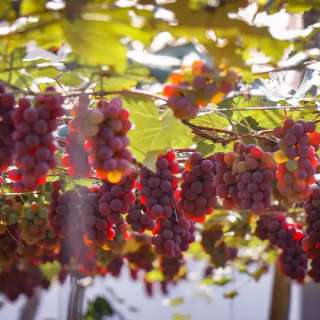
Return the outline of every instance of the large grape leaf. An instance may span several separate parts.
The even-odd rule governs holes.
[[[185,126],[178,120],[174,116],[171,110],[166,111],[160,115],[157,108],[154,103],[153,100],[145,98],[127,97],[124,101],[124,105],[130,112],[130,118],[133,124],[133,128],[129,131],[130,145],[133,153],[136,159],[140,162],[146,161],[146,165],[151,169],[154,169],[154,161],[150,161],[150,159],[155,159],[155,152],[159,153],[171,148],[186,148],[192,146],[192,134],[189,128]]]

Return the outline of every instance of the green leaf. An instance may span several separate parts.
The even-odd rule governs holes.
[[[185,314],[181,314],[175,313],[177,314],[173,314],[171,318],[171,320],[190,320],[192,319],[191,315]]]
[[[168,300],[168,305],[172,307],[178,306],[184,304],[184,298],[182,297],[174,297],[176,298],[172,298]]]
[[[185,148],[189,147],[193,144],[192,139],[192,134],[189,128],[185,126],[178,120],[174,116],[172,110],[167,110],[164,114],[160,115],[155,105],[151,99],[142,97],[136,98],[135,97],[129,98],[127,97],[124,101],[124,105],[130,112],[130,118],[133,124],[133,129],[129,131],[130,145],[133,153],[137,160],[144,163],[149,152],[157,153],[158,152],[163,152],[172,148]],[[151,166],[150,160],[149,162],[147,158],[147,164]]]
[[[84,318],[86,320],[102,320],[107,316],[111,316],[115,313],[111,305],[107,300],[106,298],[102,297],[97,297],[96,299],[88,303],[87,311]]]
[[[20,14],[23,15],[30,15],[34,13],[38,12],[45,9],[46,0],[22,0],[20,8]]]
[[[108,24],[103,22],[78,20],[71,22],[64,20],[63,25],[66,39],[74,51],[82,62],[90,64],[102,64],[109,65],[119,70],[124,70],[126,63],[126,50],[125,46],[121,44],[118,34],[113,31],[117,28],[116,27],[112,27]]]
[[[239,294],[238,291],[234,290],[232,290],[224,293],[224,297],[228,299],[234,299]]]
[[[48,262],[40,265],[40,268],[43,275],[48,281],[50,281],[54,278],[56,278],[61,270],[61,265],[56,261],[52,262]]]

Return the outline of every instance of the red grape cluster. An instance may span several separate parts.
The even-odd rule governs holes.
[[[168,106],[173,110],[176,117],[182,120],[188,120],[196,117],[200,107],[208,104],[217,90],[217,87],[213,80],[213,73],[203,61],[199,60],[193,63],[192,67],[187,67],[174,72],[170,77],[170,84],[165,86],[163,91],[164,95],[168,97]]]
[[[303,242],[306,250],[311,257],[319,255],[320,257],[320,188],[314,188],[311,193],[305,202],[304,207],[306,215],[306,222],[307,226],[306,233],[306,237]]]
[[[33,295],[36,288],[42,288],[40,287],[49,288],[49,282],[44,278],[40,269],[33,267],[28,268],[24,270],[20,269],[16,266],[13,266],[10,270],[4,271],[0,273],[0,290],[10,301],[14,301],[18,298],[20,294],[23,294],[30,298]]]
[[[270,244],[282,250],[279,259],[281,268],[286,275],[293,279],[299,280],[303,280],[305,276],[307,267],[307,257],[302,246],[302,241],[304,234],[300,225],[292,222],[283,213],[270,214],[262,215],[258,221],[257,225],[256,234],[261,240],[269,240]]]
[[[62,161],[63,165],[68,168],[69,175],[76,177],[88,177],[91,173],[91,168],[88,161],[89,154],[85,147],[85,140],[96,135],[98,133],[99,125],[103,120],[103,115],[101,111],[97,109],[89,109],[90,101],[88,95],[80,93],[78,102],[72,110],[71,113],[74,117],[69,123],[69,134],[66,140],[66,149]]]
[[[189,244],[195,241],[195,226],[193,222],[187,219],[177,212],[177,213],[168,218],[160,220],[158,223],[157,229],[152,239],[152,242],[155,247],[157,253],[171,258],[179,256],[184,251],[188,250]]]
[[[20,233],[21,239],[29,245],[33,245],[37,243],[41,240],[44,239],[48,224],[48,216],[49,212],[48,208],[44,205],[40,206],[40,203],[35,202],[29,203],[25,203],[22,212],[20,227]]]
[[[291,202],[302,201],[307,197],[310,192],[310,185],[315,182],[314,173],[315,175],[315,170],[319,163],[316,153],[319,147],[320,141],[320,133],[315,131],[316,127],[314,122],[307,122],[300,120],[296,122],[291,119],[286,119],[284,122],[282,127],[279,127],[274,130],[274,134],[279,140],[279,150],[274,153],[274,159],[279,164],[277,174],[277,185],[279,192]]]
[[[84,147],[84,139],[79,133],[75,131],[71,131],[66,139],[65,153],[62,158],[62,164],[66,167],[68,171],[68,175],[74,177],[89,177],[91,173],[91,168],[88,162],[88,153]]]
[[[123,177],[121,181],[116,184],[113,184],[108,182],[104,182],[98,189],[99,201],[98,199],[99,207],[99,211],[102,217],[106,219],[110,225],[118,225],[124,223],[124,219],[123,215],[128,213],[130,207],[134,202],[133,188],[135,183],[136,175],[135,173],[131,173]]]
[[[152,250],[150,243],[144,242],[142,242],[137,250],[130,252],[125,256],[128,260],[130,269],[136,271],[143,270],[147,272],[151,271],[153,268],[153,263],[155,259],[155,256],[153,251]]]
[[[0,116],[1,120],[0,125],[0,173],[7,169],[10,164],[11,164],[13,156],[13,146],[12,135],[14,130],[13,123],[10,113],[11,113],[15,105],[15,100],[14,96],[10,93],[6,92],[4,86],[0,84]]]
[[[179,256],[171,258],[170,257],[162,256],[160,258],[160,269],[162,272],[166,281],[166,282],[171,281],[178,275],[181,268],[185,265],[185,261],[181,253]]]
[[[196,117],[201,107],[205,107],[211,101],[217,104],[221,102],[227,94],[231,92],[234,88],[238,78],[238,76],[234,71],[221,68],[216,72],[209,68],[204,61],[198,60],[193,63],[191,67],[183,67],[182,69],[174,71],[169,78],[169,84],[164,87],[163,93],[168,99],[168,105],[173,111],[177,118],[183,120],[188,120]]]
[[[237,249],[233,247],[228,246],[222,239],[223,235],[223,229],[222,225],[215,225],[213,228],[205,229],[201,232],[201,244],[204,250],[210,257],[212,264],[217,267],[225,267],[228,261],[234,260],[237,256]]]
[[[1,242],[0,249],[0,264],[1,270],[6,270],[10,268],[13,265],[17,258],[17,248],[18,244],[17,241],[13,235],[12,237],[12,231],[6,232],[0,235],[0,244]]]
[[[182,175],[182,183],[180,195],[180,200],[178,204],[179,209],[183,212],[186,217],[196,220],[204,219],[204,215],[211,214],[216,203],[216,199],[214,179],[214,160],[210,158],[203,158],[200,153],[194,152],[186,162],[185,169]]]
[[[222,201],[223,208],[227,209],[238,208],[239,206],[239,199],[236,176],[233,172],[233,165],[236,155],[234,152],[222,153],[224,152],[219,152],[212,155],[215,163],[215,172],[214,183],[216,190],[216,194]]]
[[[23,205],[21,199],[18,198],[20,197],[2,197],[4,198],[0,198],[0,234],[4,233],[7,231],[7,227],[10,226],[15,225],[19,223],[20,216]]]
[[[86,187],[78,187],[61,194],[55,190],[53,206],[51,208],[50,217],[50,221],[53,231],[58,235],[65,238],[68,238],[70,242],[74,242],[74,239],[81,239],[79,243],[80,244],[74,243],[74,245],[79,246],[85,239],[86,241],[85,245],[103,245],[106,241],[114,238],[114,232],[111,227],[106,218],[100,213],[98,204],[99,196],[96,188],[90,189]]]
[[[276,166],[270,153],[262,151],[258,146],[252,145],[245,145],[241,143],[236,143],[234,149],[236,156],[235,162],[234,164],[237,175],[237,183],[238,195],[240,202],[240,209],[251,210],[256,213],[259,213],[270,207],[271,203],[271,197],[274,178],[275,178]],[[230,174],[230,182],[234,182]]]
[[[306,232],[306,236],[303,242],[303,246],[308,256],[311,260],[311,271],[310,269],[309,274],[316,282],[320,282],[320,188],[314,188],[311,193],[305,202],[304,207],[306,215],[306,223],[307,227]]]
[[[98,126],[98,130],[97,134],[88,139],[86,145],[89,151],[89,162],[96,170],[98,177],[107,180],[111,183],[118,183],[122,178],[130,173],[130,164],[132,160],[132,156],[127,147],[129,143],[127,133],[131,127],[131,124],[129,120],[129,113],[126,109],[122,108],[122,102],[118,97],[108,102],[105,100],[100,100],[98,103],[98,109],[103,115],[103,121]]]
[[[51,87],[46,90],[44,94],[37,96],[33,106],[29,100],[25,98],[20,99],[18,103],[18,107],[12,111],[12,117],[14,124],[14,132],[12,136],[14,141],[14,147],[15,163],[18,169],[10,172],[9,176],[15,183],[14,187],[16,191],[30,190],[34,190],[37,186],[45,183],[48,171],[56,166],[56,161],[54,155],[56,148],[54,141],[53,132],[57,127],[57,117],[62,116],[63,112],[62,104],[63,100],[61,96]]]
[[[145,212],[145,209],[143,205],[137,201],[129,207],[128,215],[126,217],[126,222],[131,226],[132,230],[137,232],[142,233],[147,229],[148,230],[152,230],[155,228],[156,224],[155,220],[149,215]]]
[[[152,219],[162,218],[169,218],[173,213],[172,207],[175,202],[175,194],[178,184],[178,178],[175,176],[180,170],[178,165],[175,161],[175,154],[172,152],[168,152],[167,154],[159,156],[156,162],[156,171],[155,173],[145,167],[141,167],[139,187],[141,195],[141,203],[146,207],[146,211]]]

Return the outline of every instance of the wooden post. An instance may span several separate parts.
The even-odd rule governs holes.
[[[81,320],[83,317],[82,312],[84,296],[85,288],[80,282],[79,280],[80,280],[78,276],[73,274],[72,276],[71,274],[71,290],[68,305],[68,315],[67,319],[70,320]]]
[[[273,286],[272,293],[272,299],[270,309],[269,320],[289,320],[290,301],[291,295],[291,282],[281,271],[276,265],[274,272]]]

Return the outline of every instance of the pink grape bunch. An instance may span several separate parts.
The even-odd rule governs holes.
[[[0,84],[0,116],[1,120],[0,125],[0,173],[6,170],[12,162],[13,158],[13,143],[12,136],[14,129],[13,122],[10,115],[15,105],[15,99],[13,94],[7,92],[4,86]]]
[[[310,187],[315,181],[314,175],[319,162],[316,152],[318,150],[320,142],[320,133],[316,131],[315,123],[311,121],[307,122],[303,120],[295,121],[291,119],[286,119],[284,122],[282,127],[279,127],[274,130],[274,136],[279,139],[279,150],[274,153],[273,156],[278,165],[277,176],[277,187],[281,195],[288,199],[290,202],[303,201],[310,194]]]
[[[86,140],[86,147],[89,152],[89,163],[96,171],[98,177],[114,184],[118,183],[122,178],[131,172],[131,168],[132,156],[128,148],[129,140],[127,134],[131,127],[131,124],[129,120],[129,112],[122,107],[122,102],[120,98],[114,98],[109,102],[105,100],[100,100],[97,104],[97,109],[103,114],[103,121],[99,123],[97,133]]]
[[[140,173],[140,179],[138,187],[141,195],[141,203],[145,206],[147,214],[153,219],[164,218],[168,218],[174,213],[172,208],[175,203],[175,194],[178,184],[178,179],[175,175],[179,173],[180,169],[178,165],[175,161],[175,156],[174,152],[168,152],[164,155],[160,155],[156,162],[156,171],[153,172],[145,167],[142,167]]]
[[[205,219],[205,215],[211,214],[216,203],[216,198],[214,178],[214,169],[215,163],[213,158],[204,158],[199,152],[194,152],[186,162],[184,170],[182,174],[182,181],[180,195],[180,199],[178,205],[180,211],[187,217],[194,220],[201,221]]]
[[[262,151],[262,149],[255,145],[245,145],[241,143],[236,143],[234,146],[234,151],[236,154],[236,158],[234,164],[235,172],[237,175],[237,184],[239,203],[239,209],[251,210],[256,213],[260,213],[267,209],[271,206],[271,198],[273,186],[273,182],[275,178],[276,169],[276,165],[273,160],[271,153]],[[235,179],[230,176],[230,183]]]
[[[68,175],[75,177],[87,177],[91,175],[91,168],[88,161],[89,154],[85,147],[85,140],[94,136],[98,133],[98,126],[103,120],[103,113],[97,109],[89,109],[90,100],[87,94],[80,94],[78,102],[71,111],[71,115],[75,117],[69,122],[69,134],[66,140],[65,154],[62,159],[63,164],[68,170]]]
[[[269,240],[270,244],[280,249],[281,253],[279,259],[280,266],[284,273],[289,277],[300,281],[304,279],[307,269],[307,256],[304,251],[302,246],[302,242],[304,235],[301,225],[294,223],[282,213],[273,213],[261,215],[257,223],[256,235],[263,240]]]
[[[306,231],[306,236],[303,242],[303,246],[308,256],[311,261],[311,268],[309,272],[309,276],[313,278],[315,282],[320,282],[320,188],[314,188],[304,204],[304,208],[306,216],[305,221],[307,226]]]
[[[9,171],[9,178],[15,181],[14,189],[19,192],[25,190],[34,190],[39,185],[43,185],[46,180],[46,176],[50,169],[55,168],[56,162],[54,154],[56,149],[53,133],[57,128],[57,118],[63,115],[63,107],[62,109],[63,98],[56,92],[54,88],[50,87],[42,94],[37,96],[33,104],[26,98],[21,98],[18,103],[18,107],[11,112],[14,125],[14,131],[12,135],[14,143],[14,152],[16,169]]]
[[[129,175],[123,176],[121,181],[116,184],[113,184],[106,181],[98,188],[98,193],[99,197],[98,201],[99,207],[99,211],[102,217],[106,219],[110,225],[115,226],[120,225],[125,223],[124,215],[128,212],[131,205],[133,205],[135,199],[134,198],[133,189],[135,185],[136,174],[132,172]]]
[[[215,170],[214,183],[216,190],[216,194],[222,201],[223,208],[228,209],[238,208],[240,200],[239,197],[239,192],[237,186],[237,180],[236,175],[233,171],[233,166],[236,156],[235,152],[222,153],[224,152],[218,152],[213,155],[214,163],[215,164],[214,169]]]
[[[188,250],[189,244],[195,241],[195,223],[187,219],[177,212],[169,218],[162,219],[158,222],[158,226],[152,239],[152,243],[155,247],[157,253],[161,255],[173,258],[179,256],[184,251]]]
[[[138,201],[135,201],[135,203],[130,205],[129,209],[128,214],[126,217],[126,222],[130,225],[132,230],[137,232],[142,233],[146,230],[152,230],[155,228],[156,224],[155,219],[153,219],[150,215],[146,213],[145,207]]]

